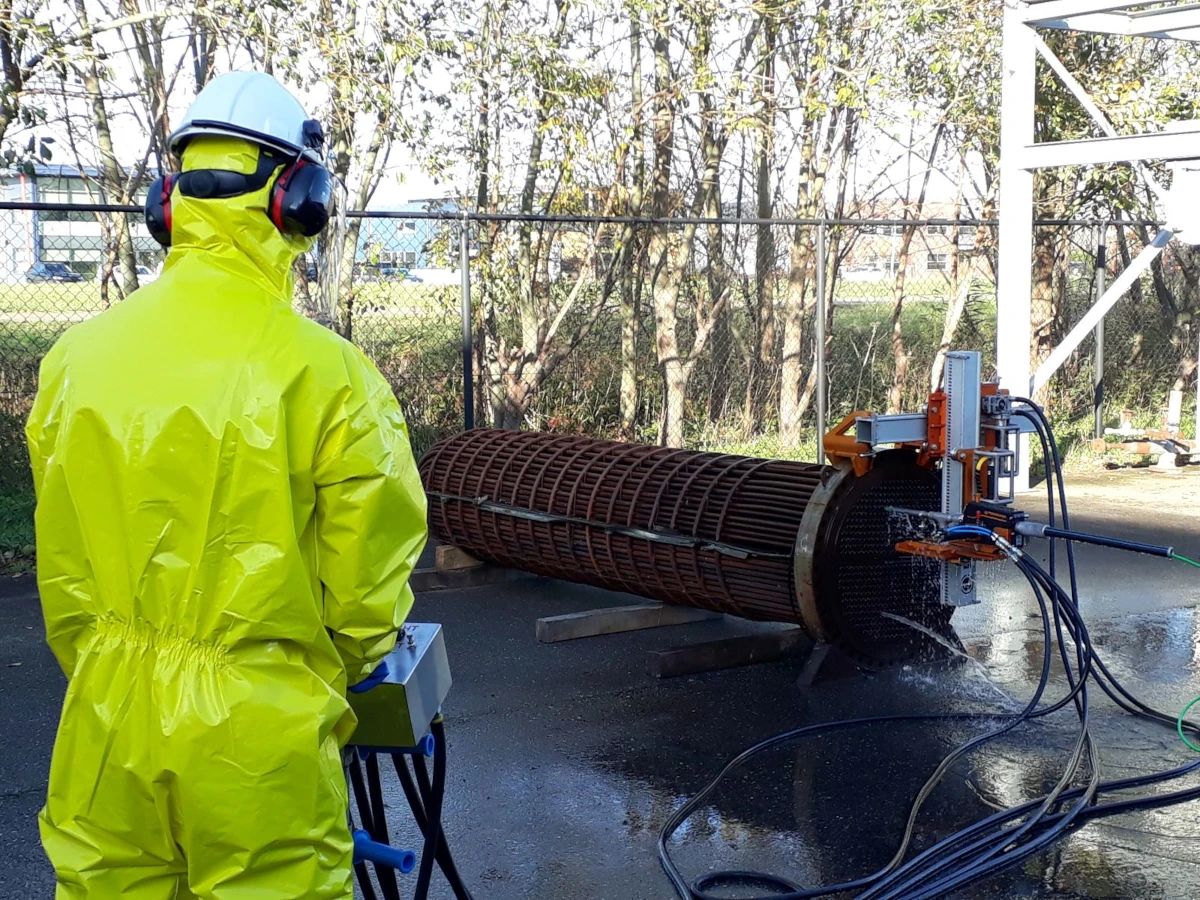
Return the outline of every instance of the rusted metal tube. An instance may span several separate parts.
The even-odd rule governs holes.
[[[857,479],[834,467],[537,433],[476,429],[439,442],[421,461],[420,469],[429,500],[429,522],[433,536],[490,562],[548,576],[752,619],[798,623],[814,638],[836,643],[865,665],[880,665],[912,658],[928,649],[931,639],[885,612],[947,634],[949,611],[938,604],[936,563],[895,553],[884,506],[935,509],[938,499],[937,481],[906,454],[880,458],[871,473]]]

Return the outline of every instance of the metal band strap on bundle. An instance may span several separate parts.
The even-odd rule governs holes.
[[[429,520],[433,535],[486,561],[551,577],[748,618],[799,624],[814,638],[836,644],[863,665],[880,666],[922,657],[933,642],[909,621],[948,637],[951,610],[938,603],[936,563],[896,552],[884,510],[888,505],[933,510],[939,502],[938,480],[908,453],[881,454],[870,472],[854,478],[847,468],[673,449],[541,433],[475,429],[444,440],[429,451],[419,465],[430,503]]]

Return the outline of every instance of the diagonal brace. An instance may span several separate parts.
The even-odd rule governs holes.
[[[1129,289],[1137,278],[1143,274],[1172,238],[1173,232],[1164,228],[1156,236],[1125,269],[1038,368],[1032,379],[1031,390],[1035,392],[1045,385],[1071,354],[1094,329],[1112,307]]]
[[[1032,35],[1032,40],[1038,53],[1077,100],[1105,135],[1109,137],[1118,137],[1117,131],[1108,118],[1093,100],[1087,91],[1077,80],[1040,36],[1035,31]],[[1166,198],[1166,189],[1160,185],[1146,165],[1141,162],[1134,162],[1134,167],[1155,194],[1162,200]]]

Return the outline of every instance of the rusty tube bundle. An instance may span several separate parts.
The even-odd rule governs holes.
[[[870,472],[857,477],[846,468],[648,446],[542,433],[476,429],[443,440],[424,456],[419,467],[429,499],[429,522],[433,536],[490,562],[547,576],[751,619],[797,623],[814,639],[837,645],[862,665],[877,667],[924,656],[936,643],[929,633],[950,637],[949,610],[938,602],[938,563],[895,552],[886,506],[934,510],[939,502],[938,480],[907,452],[881,453]]]

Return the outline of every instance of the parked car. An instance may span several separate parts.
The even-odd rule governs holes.
[[[399,274],[395,265],[390,263],[363,262],[354,264],[354,278],[359,281],[373,283],[393,279]]]
[[[160,273],[158,269],[153,269],[148,266],[142,265],[138,265],[136,269],[139,284],[142,285],[148,284],[154,281],[158,278]]]
[[[53,263],[41,262],[36,264],[28,270],[25,276],[25,280],[30,283],[48,282],[69,283],[83,282],[83,276],[75,272],[63,263]]]

